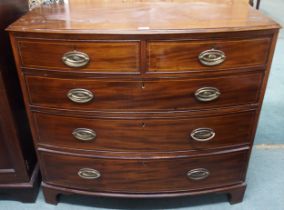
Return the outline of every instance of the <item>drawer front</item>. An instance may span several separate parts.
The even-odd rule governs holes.
[[[148,43],[148,72],[182,72],[198,70],[219,70],[223,69],[245,67],[260,66],[265,64],[267,60],[271,39],[269,38],[258,38],[260,39],[242,40],[225,40],[203,41],[166,41],[168,42],[154,41]]]
[[[243,173],[247,158],[247,152],[242,151],[227,154],[192,158],[154,159],[120,159],[92,158],[64,155],[60,155],[42,152],[40,153],[40,157],[43,168],[43,180],[47,183],[72,188],[93,191],[130,193],[146,193],[169,192],[196,190],[206,188],[210,188],[239,183],[243,181]]]
[[[75,71],[80,72],[122,72],[139,72],[139,42],[88,42],[90,43],[82,42],[67,42],[45,41],[38,42],[38,41],[19,40],[18,43],[22,65],[24,67],[57,70],[61,70],[69,72]]]
[[[242,113],[228,114],[221,116],[213,116],[193,117],[189,119],[178,119],[174,118],[170,119],[93,119],[51,115],[47,114],[33,113],[34,118],[37,124],[38,144],[65,148],[89,150],[114,151],[127,151],[150,152],[173,151],[195,150],[221,148],[247,144],[250,142],[252,127],[255,117],[255,111],[247,111]]]
[[[125,110],[139,110],[143,111],[152,110],[178,110],[199,109],[251,103],[256,103],[259,95],[258,91],[261,85],[262,77],[262,73],[246,74],[216,78],[186,79],[181,80],[177,79],[165,79],[161,80],[140,82],[131,80],[125,81],[119,79],[115,80],[95,79],[64,79],[45,77],[31,76],[27,76],[26,80],[29,91],[31,104],[41,106],[67,109],[86,110]],[[203,89],[209,87],[209,91],[203,91]]]

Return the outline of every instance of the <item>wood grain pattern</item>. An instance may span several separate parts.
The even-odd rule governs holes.
[[[264,66],[267,60],[268,54],[268,50],[270,46],[271,40],[270,38],[258,38],[260,39],[236,40],[221,40],[199,41],[157,41],[148,43],[148,72],[182,72],[198,70],[206,70],[208,71],[217,69],[220,70],[227,70],[231,68],[259,66]],[[198,57],[201,52],[212,49],[215,49],[223,51],[226,57],[225,61],[223,63],[216,66],[206,66],[200,63]]]
[[[77,189],[82,189],[90,191],[115,192],[140,193],[157,193],[181,191],[194,190],[198,190],[206,188],[218,187],[240,183],[244,180],[242,175],[243,167],[243,163],[247,158],[247,151],[242,151],[216,156],[209,156],[194,158],[157,159],[131,160],[86,158],[67,155],[59,155],[41,152],[40,155],[44,168],[43,177],[44,182],[55,185]],[[197,181],[190,180],[186,175],[188,171],[197,168],[207,168],[210,172],[209,177],[203,180]],[[101,177],[95,180],[89,180],[83,179],[78,176],[78,171],[82,168],[92,168],[97,170],[101,173]]]
[[[116,80],[90,79],[68,79],[32,76],[26,76],[26,83],[29,91],[30,99],[30,103],[37,106],[79,110],[95,110],[99,111],[108,110],[136,110],[140,111],[155,110],[188,110],[209,108],[252,103],[257,103],[258,97],[258,89],[260,88],[262,79],[262,72],[250,74],[242,74],[234,76],[200,79],[163,79],[151,81]],[[94,93],[95,97],[93,100],[85,104],[77,104],[69,100],[66,93],[75,88],[81,88],[89,90]],[[197,101],[194,95],[195,91],[201,87],[217,87],[221,93],[220,99],[210,102],[201,102]]]
[[[252,123],[255,117],[255,111],[232,114],[226,114],[222,116],[210,116],[196,117],[181,119],[176,118],[168,119],[129,119],[95,119],[58,116],[35,113],[33,114],[37,125],[38,145],[43,146],[56,147],[61,149],[68,148],[73,149],[105,151],[148,152],[178,151],[193,150],[214,149],[249,144],[251,135]],[[214,138],[207,142],[200,142],[196,141],[190,137],[191,132],[196,128],[212,128],[216,134]],[[94,130],[97,136],[94,140],[87,142],[83,142],[78,140],[73,137],[72,132],[77,128],[86,128]]]
[[[240,198],[243,198],[246,187],[245,183],[238,184],[226,186],[195,191],[187,191],[171,193],[159,193],[155,194],[143,193],[136,194],[130,193],[112,193],[100,192],[86,191],[78,189],[71,189],[67,187],[61,187],[53,185],[48,184],[42,181],[43,192],[45,197],[45,201],[50,204],[57,205],[58,201],[60,195],[70,195],[77,194],[87,196],[108,196],[120,198],[170,198],[180,196],[192,196],[217,193],[219,194],[222,193],[228,193],[228,197],[231,204],[235,204],[237,202],[241,202]]]
[[[0,173],[1,175],[1,170],[4,170],[2,169],[7,170],[8,168],[8,170],[10,169],[12,164],[10,159],[6,158],[0,158]],[[5,146],[4,142],[0,141],[0,154],[4,157],[8,157],[9,153],[8,153],[6,145]],[[3,136],[3,134],[1,130],[0,131],[0,135]]]
[[[139,42],[131,41],[133,42],[114,42],[110,41],[106,42],[88,42],[82,43],[78,42],[40,41],[19,40],[18,44],[21,56],[21,60],[23,67],[46,69],[61,70],[68,72],[134,72],[134,73],[139,71]],[[90,57],[90,62],[84,67],[76,68],[72,68],[65,65],[62,60],[63,55],[66,53],[74,50],[85,53]]]
[[[8,30],[41,33],[90,34],[148,34],[193,33],[224,32],[266,29],[277,28],[280,26],[248,5],[248,0],[198,0],[167,0],[125,1],[121,0],[111,1],[85,0],[72,0],[67,4],[51,6],[45,6],[36,9],[29,13],[11,26]]]

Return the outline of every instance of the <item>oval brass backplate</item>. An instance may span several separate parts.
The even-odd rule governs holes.
[[[78,173],[79,176],[84,179],[97,179],[101,176],[100,172],[94,169],[88,168],[83,168],[79,170]]]
[[[75,129],[72,133],[72,134],[77,140],[84,141],[91,141],[95,139],[96,137],[96,132],[94,130],[86,128],[79,128]]]
[[[208,102],[213,101],[219,98],[221,94],[221,93],[217,88],[213,87],[202,87],[195,91],[195,98],[199,101],[204,102]]]
[[[86,66],[89,62],[90,60],[89,56],[85,53],[74,50],[75,51],[71,51],[64,54],[62,58],[63,63],[67,66],[73,68],[77,68]]]
[[[205,179],[206,178],[210,175],[210,173],[207,169],[203,168],[196,168],[198,169],[193,169],[187,172],[187,177],[192,180],[196,181]]]
[[[77,103],[87,103],[91,101],[95,97],[93,93],[89,90],[81,88],[74,88],[76,89],[71,89],[67,94],[67,96],[72,102]]]
[[[198,57],[200,62],[204,65],[207,66],[215,66],[220,64],[224,62],[226,58],[225,53],[223,51],[214,49],[209,49],[211,50],[206,50],[200,53]]]
[[[198,128],[194,130],[193,130],[190,135],[192,139],[196,141],[203,142],[209,141],[214,138],[216,134],[214,130],[210,128]]]

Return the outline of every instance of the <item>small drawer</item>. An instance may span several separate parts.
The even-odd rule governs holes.
[[[70,188],[92,191],[126,193],[154,193],[186,191],[197,190],[207,188],[213,188],[233,184],[241,183],[244,178],[244,171],[248,155],[247,151],[241,151],[226,154],[196,157],[170,158],[163,158],[159,155],[159,159],[131,159],[95,158],[56,154],[44,152],[40,152],[40,157],[43,168],[43,180],[47,183]]]
[[[262,66],[266,64],[271,40],[270,38],[257,38],[259,39],[237,40],[225,40],[203,41],[152,41],[148,43],[148,72],[183,72],[201,70],[224,70],[232,68],[237,68],[258,66]]]
[[[56,70],[70,72],[105,72],[124,73],[139,72],[139,41],[127,42],[118,42],[113,41],[103,42],[79,42],[71,41],[67,42],[53,41],[41,41],[19,40],[18,43],[22,67],[44,69]]]
[[[160,110],[188,110],[227,106],[253,103],[257,103],[263,74],[260,72],[257,73],[243,74],[232,76],[210,78],[188,79],[166,79],[147,81],[140,81],[116,79],[70,79],[46,77],[34,76],[26,76],[26,82],[28,87],[30,98],[30,103],[37,106],[67,109],[82,110],[108,111],[113,110],[124,111],[135,110],[139,111]]]
[[[246,111],[241,113],[229,114],[225,114],[221,116],[210,116],[194,117],[183,119],[172,118],[154,119],[103,119],[95,118],[95,119],[75,117],[60,116],[38,113],[33,113],[37,128],[38,143],[43,146],[50,146],[63,148],[89,150],[124,152],[122,151],[143,152],[156,152],[175,151],[196,150],[221,148],[245,145],[250,143],[251,136],[253,127],[252,127],[255,117],[255,111]]]

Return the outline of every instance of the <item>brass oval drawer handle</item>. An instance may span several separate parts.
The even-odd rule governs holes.
[[[76,89],[72,89],[68,92],[67,96],[72,102],[79,103],[85,103],[89,102],[94,98],[94,94],[90,91],[85,89],[77,88]]]
[[[199,101],[204,102],[208,102],[213,101],[217,99],[218,99],[221,94],[221,93],[217,88],[213,87],[205,87],[201,88],[195,91],[195,98]]]
[[[196,181],[205,179],[206,178],[210,175],[210,173],[207,169],[203,168],[196,168],[198,169],[193,169],[187,172],[187,177],[192,180]]]
[[[214,130],[210,128],[198,128],[194,130],[193,130],[190,135],[193,140],[201,142],[209,141],[214,138],[216,134]]]
[[[78,173],[79,176],[84,179],[96,179],[100,178],[101,175],[100,172],[94,169],[88,168],[83,168],[79,170]]]
[[[88,55],[82,52],[77,51],[73,50],[75,51],[71,51],[64,54],[62,58],[63,63],[69,67],[76,68],[83,67],[85,66],[89,63],[90,59]]]
[[[225,53],[223,51],[214,49],[209,49],[211,50],[207,50],[200,53],[198,57],[200,62],[204,65],[207,66],[215,66],[220,64],[224,62],[226,58]]]
[[[72,133],[72,134],[77,140],[84,141],[91,141],[95,139],[96,137],[96,132],[94,130],[86,128],[79,128],[75,129]]]

